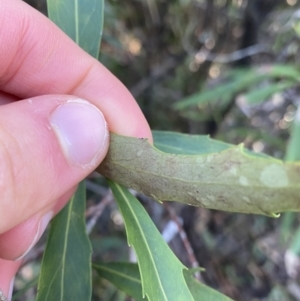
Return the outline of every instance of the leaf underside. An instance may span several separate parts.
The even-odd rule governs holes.
[[[97,169],[101,174],[114,181],[160,201],[176,201],[195,206],[232,212],[250,213],[274,216],[279,212],[300,210],[300,163],[285,163],[271,157],[253,155],[241,145],[235,146],[217,142],[208,138],[199,138],[199,155],[195,154],[196,144],[193,140],[197,139],[188,135],[170,133],[164,133],[165,143],[161,139],[157,146],[168,152],[162,152],[148,143],[146,139],[141,139],[111,134],[111,139],[109,151],[105,159]],[[168,143],[167,135],[172,135],[170,142],[176,136],[178,148],[174,151],[173,143]],[[187,155],[182,154],[186,148]],[[205,153],[201,153],[201,149],[205,149]],[[189,145],[189,140],[194,142]]]

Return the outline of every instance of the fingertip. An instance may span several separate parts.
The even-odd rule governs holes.
[[[2,291],[2,295],[3,299],[0,299],[1,300],[5,300],[4,297],[9,301],[11,300],[13,290],[14,280],[16,274],[22,263],[22,261],[15,262],[11,261],[8,261],[0,258],[0,291]]]
[[[84,168],[88,168],[95,169],[104,158],[107,152],[109,143],[109,136],[107,124],[101,111],[97,107],[82,99],[73,99],[60,105],[51,113],[50,120],[51,125],[57,137],[63,151],[68,161],[72,164],[78,165]]]
[[[1,134],[0,153],[0,161],[3,162],[0,172],[4,180],[1,184],[2,199],[0,203],[1,212],[5,212],[0,221],[0,234],[5,232],[28,219],[39,212],[45,212],[45,208],[53,208],[53,202],[76,185],[98,166],[106,154],[109,143],[107,126],[104,118],[100,110],[88,102],[83,100],[79,101],[77,97],[64,95],[48,95],[15,102],[0,107],[0,130]]]

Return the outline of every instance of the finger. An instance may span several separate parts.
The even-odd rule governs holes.
[[[2,215],[0,221],[0,233],[3,233],[40,212],[46,213],[52,210],[55,200],[68,191],[82,179],[88,175],[104,158],[108,148],[108,134],[106,124],[102,114],[96,107],[85,101],[69,96],[44,96],[15,102],[0,107],[0,160],[1,164],[0,175],[0,188],[1,194],[0,211]]]
[[[1,259],[0,260],[0,272],[1,270],[0,277],[0,293],[2,290],[2,292],[4,296],[7,300],[11,300],[11,297],[13,289],[13,284],[15,275],[21,264],[21,261],[16,262],[8,261]]]
[[[126,135],[151,138],[151,133],[148,125],[136,102],[128,91],[105,67],[82,50],[48,19],[22,1],[16,0],[0,0],[0,88],[7,93],[15,94],[21,99],[44,94],[72,94],[92,102],[101,109],[110,127],[111,131]]]
[[[8,260],[18,260],[23,258],[32,248],[37,242],[40,238],[44,232],[48,224],[53,216],[53,212],[49,211],[40,217],[40,214],[37,214],[20,224],[4,233],[0,235],[0,258]]]
[[[44,210],[44,212],[40,212],[32,217],[2,234],[0,234],[0,258],[7,260],[12,260],[14,261],[19,260],[25,257],[42,236],[52,217],[56,215],[73,195],[77,187],[73,187],[56,201],[54,207],[50,210]]]
[[[10,103],[14,101],[17,101],[18,99],[17,97],[4,92],[0,91],[0,105],[2,105]]]

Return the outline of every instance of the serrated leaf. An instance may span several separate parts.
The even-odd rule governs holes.
[[[142,288],[139,270],[138,265],[133,263],[123,262],[111,262],[107,263],[97,263],[93,264],[93,268],[97,271],[99,275],[109,281],[121,290],[125,291],[128,295],[132,297],[137,301],[145,301],[148,299],[142,297]],[[233,300],[215,290],[209,287],[198,281],[191,275],[191,270],[187,271],[184,271],[184,276],[191,293],[193,296],[195,301],[231,301]]]
[[[147,297],[143,298],[142,290],[142,286],[140,276],[139,268],[137,264],[126,262],[112,262],[106,263],[100,262],[102,263],[94,263],[93,268],[98,272],[99,276],[109,281],[119,289],[123,291],[128,295],[132,297],[137,301],[147,301]]]
[[[89,54],[98,59],[98,57],[103,28],[104,12],[104,0],[91,0],[87,1],[83,0],[47,0],[48,14],[49,18],[55,23],[74,41]]]
[[[112,134],[110,148],[106,158],[97,169],[101,173],[107,177],[127,187],[132,188],[153,198],[162,201],[177,201],[196,206],[232,212],[253,213],[277,217],[274,213],[288,211],[300,211],[300,162],[294,163],[286,163],[270,157],[257,157],[246,151],[242,145],[234,146],[224,150],[198,155],[178,155],[162,152],[151,145],[144,139],[126,137]]]
[[[63,301],[70,300],[74,301],[91,300],[91,253],[92,251],[90,243],[85,231],[85,194],[86,192],[84,182],[81,182],[75,194],[67,205],[52,221],[42,264],[38,287],[37,301]]]
[[[153,131],[154,145],[157,149],[162,151],[166,153],[174,154],[191,155],[197,155],[213,153],[219,152],[234,147],[234,145],[217,140],[213,139],[206,135],[192,135],[179,133],[175,132],[161,131]],[[246,153],[252,156],[268,158],[273,158],[262,153],[256,153],[252,152],[247,149],[244,149],[245,153]]]
[[[190,301],[194,300],[186,284],[183,273],[185,267],[177,258],[170,249],[155,226],[143,207],[137,199],[122,186],[111,181],[108,182],[112,190],[120,210],[124,219],[127,234],[128,242],[135,250],[138,260],[143,290],[143,295],[147,296],[149,301],[166,301],[170,300],[175,301]]]

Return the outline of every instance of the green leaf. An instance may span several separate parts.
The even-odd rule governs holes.
[[[81,182],[76,193],[72,198],[68,205],[56,216],[52,223],[43,260],[38,289],[37,301],[64,300],[80,301],[85,300],[90,300],[91,296],[91,245],[85,230],[85,185]],[[98,57],[103,26],[103,14],[104,0],[92,0],[88,1],[82,0],[47,0],[48,12],[49,18],[57,25],[82,48],[91,55],[96,58]]]
[[[236,212],[260,214],[276,217],[278,212],[291,211],[300,211],[300,184],[300,162],[294,163],[286,163],[270,157],[258,157],[245,150],[243,145],[235,146],[220,151],[217,145],[215,153],[212,147],[210,153],[195,155],[170,154],[160,151],[148,143],[146,139],[142,139],[127,137],[111,134],[111,141],[109,150],[105,159],[97,169],[101,173],[110,179],[160,201],[177,201],[195,206],[232,212]],[[186,143],[187,153],[190,145]],[[210,143],[209,138],[206,143]]]
[[[160,131],[153,131],[154,144],[156,148],[164,152],[169,153],[177,154],[196,155],[204,154],[221,151],[232,147],[232,145],[219,141],[211,139],[206,135],[191,135],[178,133],[174,132]]]
[[[287,86],[295,84],[300,81],[300,73],[297,67],[289,65],[274,65],[270,66],[266,65],[261,67],[256,68],[235,70],[229,73],[230,75],[225,83],[219,85],[213,89],[211,87],[204,89],[201,91],[185,98],[178,102],[174,105],[174,109],[178,110],[182,110],[187,108],[191,106],[200,105],[204,103],[213,103],[221,100],[221,103],[225,103],[231,100],[234,95],[260,82],[265,79],[272,78],[282,78],[288,80],[289,84],[286,83]]]
[[[166,301],[170,300],[175,301],[189,301],[194,300],[186,284],[183,273],[185,267],[177,258],[170,249],[155,226],[143,207],[137,199],[123,187],[109,180],[109,183],[124,219],[127,233],[128,242],[135,250],[138,260],[143,290],[143,295],[147,296],[150,301]]]
[[[294,121],[292,127],[290,137],[285,156],[285,160],[291,162],[296,161],[300,161],[300,105],[297,109]],[[293,235],[294,227],[294,223],[297,217],[296,213],[291,212],[287,212],[283,217],[280,228],[281,236],[283,240],[287,241]],[[292,241],[300,241],[299,229]],[[295,250],[295,242],[292,242],[290,249]],[[299,248],[298,253],[296,254],[300,254],[300,247]],[[300,246],[300,242],[299,245]]]
[[[295,232],[293,236],[293,238],[289,247],[289,250],[294,253],[294,254],[299,256],[300,254],[300,227],[298,227],[298,228]]]
[[[295,229],[294,225],[297,218],[298,218],[298,214],[295,212],[286,212],[281,216],[280,225],[280,240],[282,244],[290,243],[292,236],[293,238],[294,233],[294,229]]]
[[[82,48],[93,57],[98,58],[103,28],[104,12],[104,0],[91,0],[87,1],[83,0],[47,0],[48,12],[49,18],[55,23],[71,38]]]
[[[258,69],[265,73],[271,78],[276,78],[287,79],[292,80],[296,82],[299,82],[300,78],[300,73],[299,69],[297,65],[291,65],[286,64],[282,65],[271,65],[260,68]]]
[[[300,106],[299,106],[296,112],[295,118],[293,123],[289,141],[285,157],[286,161],[300,161]]]
[[[140,277],[139,268],[137,264],[126,262],[110,262],[108,263],[97,263],[93,264],[93,268],[98,272],[99,276],[109,281],[119,289],[123,291],[128,295],[132,297],[137,301],[147,301],[147,297],[143,298],[142,290],[142,286]]]
[[[232,299],[209,287],[205,285],[197,280],[191,275],[190,271],[184,271],[184,275],[189,288],[193,296],[195,301],[204,301],[202,300],[209,301],[232,301]]]
[[[298,19],[297,21],[295,21],[294,25],[293,23],[293,28],[296,33],[298,36],[299,38],[300,34],[300,23]]]
[[[166,153],[188,155],[198,155],[212,153],[221,151],[232,148],[234,145],[226,143],[225,142],[213,139],[206,135],[192,135],[179,133],[175,132],[161,131],[153,131],[154,145],[156,148]],[[272,158],[262,153],[255,153],[245,149],[245,153],[257,157]]]
[[[284,90],[293,86],[297,83],[289,81],[285,81],[283,82],[270,84],[265,87],[262,87],[258,89],[256,89],[244,95],[245,99],[248,104],[260,104],[262,103],[274,94]]]
[[[138,265],[133,263],[123,262],[111,262],[107,263],[97,263],[93,264],[93,268],[97,271],[99,275],[109,281],[121,290],[125,291],[128,295],[132,297],[137,301],[145,301],[148,299],[142,298],[142,288],[139,270]],[[193,296],[195,301],[231,301],[233,300],[211,288],[198,281],[191,275],[191,270],[187,271],[184,271],[184,276],[191,293]]]
[[[37,277],[27,283],[23,288],[18,290],[18,291],[14,293],[12,297],[12,301],[19,300],[21,300],[21,297],[30,289],[34,287],[36,287],[36,286],[38,282],[38,278]]]
[[[266,75],[262,74],[258,74],[254,69],[247,69],[245,70],[238,70],[229,78],[227,82],[218,86],[213,89],[210,87],[183,99],[174,105],[174,109],[181,110],[194,105],[198,105],[209,102],[210,104],[220,100],[224,103],[229,101],[237,92],[259,81]]]
[[[75,194],[67,205],[52,221],[45,252],[43,258],[41,272],[38,287],[37,301],[64,301],[69,300],[74,301],[91,300],[91,250],[90,242],[85,231],[85,187],[84,182],[81,182]]]

